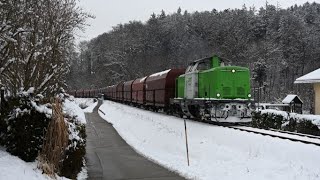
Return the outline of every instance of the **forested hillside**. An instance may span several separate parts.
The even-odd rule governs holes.
[[[70,89],[102,87],[121,81],[125,81],[170,68],[177,67],[186,67],[188,63],[194,60],[215,54],[223,58],[228,64],[245,66],[251,68],[253,87],[263,86],[262,101],[275,101],[285,97],[285,94],[294,93],[301,95],[306,104],[312,104],[311,100],[313,95],[311,85],[293,85],[294,80],[302,75],[320,67],[320,4],[314,3],[307,3],[301,6],[295,5],[287,9],[280,8],[273,5],[267,5],[259,9],[243,7],[242,9],[229,9],[221,11],[216,10],[190,13],[179,8],[176,13],[167,15],[163,10],[160,14],[152,14],[147,22],[134,21],[115,26],[112,31],[103,34],[87,42],[80,42],[80,52],[72,61],[68,84]]]

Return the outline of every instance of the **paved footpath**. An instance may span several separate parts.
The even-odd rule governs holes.
[[[148,160],[134,151],[118,134],[111,124],[101,118],[98,114],[98,108],[101,104],[100,102],[92,113],[86,113],[87,127],[86,125],[87,139],[87,145],[86,149],[87,153],[86,155],[89,179],[119,180],[180,180],[184,179],[176,174]]]

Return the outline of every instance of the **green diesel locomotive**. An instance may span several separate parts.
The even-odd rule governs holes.
[[[191,63],[184,74],[179,76],[176,80],[176,96],[171,103],[181,108],[181,115],[188,117],[193,117],[205,121],[228,122],[247,122],[251,121],[251,113],[254,108],[254,104],[251,98],[250,77],[250,73],[248,68],[236,66],[225,66],[218,56],[211,57],[198,60]]]

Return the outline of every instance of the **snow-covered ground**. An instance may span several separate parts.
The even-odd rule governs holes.
[[[88,113],[92,113],[94,108],[95,108],[98,103],[98,101],[94,102],[94,99],[92,98],[75,98],[74,101],[80,106],[87,106],[84,110],[83,108],[83,112]]]
[[[28,163],[15,156],[13,156],[3,150],[0,149],[0,179],[3,180],[20,180],[24,179],[33,180],[45,180],[50,179],[49,177],[43,174],[41,170],[37,169],[37,162]]]
[[[289,179],[320,179],[320,170],[319,166],[320,158],[320,147],[313,145],[309,145],[271,137],[245,132],[187,120],[187,125],[190,159],[190,166],[187,165],[184,130],[184,124],[182,119],[158,113],[151,112],[109,101],[104,101],[104,104],[99,108],[106,114],[98,113],[105,119],[113,125],[119,133],[125,140],[129,144],[139,153],[164,166],[177,172],[183,176],[192,179],[213,180],[211,179],[228,180],[241,179],[245,180],[268,179],[278,180]]]

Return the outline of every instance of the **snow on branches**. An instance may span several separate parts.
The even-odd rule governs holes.
[[[59,89],[59,87],[64,86],[65,76],[69,71],[69,62],[74,40],[74,30],[83,28],[84,22],[88,15],[81,10],[76,4],[77,0],[5,0],[7,1],[0,0],[0,16],[3,17],[0,21],[0,67],[1,81],[14,95],[21,87],[27,89],[30,87],[35,87],[35,92],[45,94],[51,94]]]

